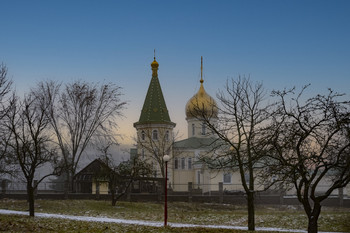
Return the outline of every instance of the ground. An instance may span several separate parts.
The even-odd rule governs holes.
[[[110,202],[104,201],[82,200],[71,200],[59,201],[37,200],[36,205],[36,209],[37,213],[47,213],[73,216],[73,219],[58,220],[57,218],[32,218],[14,215],[0,215],[1,224],[0,231],[33,231],[40,232],[40,229],[57,232],[60,229],[67,229],[74,232],[85,231],[83,228],[88,225],[97,232],[105,231],[110,232],[114,231],[121,232],[120,227],[127,232],[135,231],[142,232],[179,232],[179,227],[188,227],[186,228],[181,228],[181,232],[196,232],[198,228],[202,230],[197,232],[203,232],[202,226],[195,226],[177,225],[164,231],[162,227],[163,215],[163,205],[155,203],[141,203],[119,202],[116,207],[112,207]],[[229,232],[242,232],[237,229],[246,229],[247,223],[247,213],[243,205],[234,206],[234,205],[213,204],[207,203],[202,204],[192,203],[169,203],[169,220],[170,225],[175,223],[188,224],[209,225],[219,225],[234,226],[235,229],[226,230]],[[256,223],[257,227],[261,230],[265,227],[270,228],[267,232],[271,232],[272,228],[278,228],[289,229],[294,232],[303,232],[306,228],[306,217],[302,209],[298,206],[257,206]],[[324,208],[319,221],[320,231],[333,232],[350,232],[350,209],[344,208]],[[74,220],[78,216],[94,217],[98,219],[104,219],[108,218],[125,220],[141,220],[142,223],[151,221],[157,222],[158,226],[145,226],[145,224],[132,224],[125,225],[125,222],[116,224],[104,221],[103,224],[97,224],[96,220],[86,219],[90,221],[83,224]],[[0,200],[0,209],[6,209],[24,211],[28,210],[26,201],[4,200]],[[215,229],[206,228],[205,232],[215,232]]]

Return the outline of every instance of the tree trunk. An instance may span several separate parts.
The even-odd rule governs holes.
[[[64,191],[68,193],[66,194],[70,193],[74,193],[76,191],[74,185],[75,181],[74,183],[74,177],[72,172],[70,171],[66,171],[67,179],[66,179],[68,184],[67,189]]]
[[[247,195],[248,214],[248,230],[250,231],[254,231],[255,229],[255,209],[254,192],[248,192]]]
[[[71,177],[69,172],[67,171],[65,172],[67,176],[65,181],[64,190],[65,197],[67,200],[68,196],[68,193],[72,192],[71,191],[71,181],[70,177]]]
[[[114,196],[112,199],[112,206],[116,206],[117,200],[118,199]]]
[[[70,178],[69,183],[70,188],[69,186],[69,188],[70,192],[75,193],[76,192],[74,178],[73,180],[73,175],[70,175],[69,180]]]
[[[35,201],[34,196],[34,189],[30,183],[29,181],[27,184],[27,193],[28,197],[29,211],[29,216],[34,217],[34,199]]]
[[[115,206],[117,201],[116,195],[115,194],[115,190],[111,191],[112,206]]]
[[[318,220],[321,210],[321,205],[319,203],[315,203],[314,206],[313,210],[308,218],[308,233],[317,233],[318,231]]]

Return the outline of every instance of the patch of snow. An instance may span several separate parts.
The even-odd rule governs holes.
[[[296,210],[298,209],[294,206],[290,205],[289,205],[288,204],[287,209]]]
[[[122,224],[139,225],[157,227],[163,227],[165,223],[161,222],[157,222],[137,220],[117,219],[113,218],[101,217],[77,216],[57,214],[40,213],[36,213],[35,216],[42,218],[53,218],[73,220],[81,221],[96,222],[104,222]],[[193,227],[211,228],[218,229],[228,229],[245,230],[249,229],[246,227],[239,226],[219,225],[206,225],[190,224],[172,223],[168,223],[168,226],[177,228],[186,227],[190,228]],[[305,233],[308,232],[304,230],[288,229],[275,228],[265,227],[256,227],[256,231],[285,232],[301,232]],[[0,214],[15,215],[28,215],[28,211],[19,211],[0,209]],[[331,232],[321,232],[324,233],[333,233]]]
[[[243,223],[243,222],[247,221],[247,219],[243,217],[241,218],[237,221],[231,221],[230,223],[233,225],[235,225]]]

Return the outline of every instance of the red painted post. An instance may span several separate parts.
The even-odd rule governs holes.
[[[168,174],[167,169],[168,161],[166,161],[165,164],[165,169],[166,167],[165,174],[165,200],[164,215],[164,227],[168,226],[167,225],[167,216],[168,218],[167,213],[168,215],[167,210],[167,172]]]

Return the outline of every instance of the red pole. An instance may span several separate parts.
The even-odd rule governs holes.
[[[167,166],[168,162],[166,160],[165,165],[166,169],[165,174],[165,200],[164,215],[164,227],[168,226],[167,225],[167,216],[168,218],[167,213]]]

